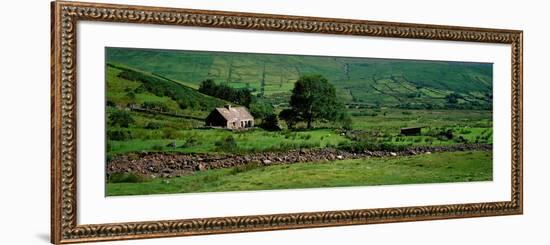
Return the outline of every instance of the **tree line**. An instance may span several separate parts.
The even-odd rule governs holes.
[[[250,90],[245,88],[241,89],[233,88],[227,85],[223,84],[218,84],[210,79],[206,79],[200,83],[198,91],[204,94],[223,99],[230,102],[248,107],[249,107],[252,102],[253,95]]]

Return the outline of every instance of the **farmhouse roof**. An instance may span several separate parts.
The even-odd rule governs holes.
[[[253,117],[248,110],[244,107],[239,107],[225,106],[227,107],[216,108],[216,112],[217,110],[227,121],[244,120],[251,120],[255,119]]]

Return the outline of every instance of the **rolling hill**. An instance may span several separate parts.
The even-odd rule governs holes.
[[[120,64],[147,72],[155,76],[174,81],[190,88],[197,88],[201,80],[210,79],[237,88],[247,88],[271,101],[275,105],[283,105],[287,102],[294,83],[302,74],[320,74],[327,78],[337,89],[339,96],[348,104],[362,106],[421,107],[419,108],[446,107],[446,96],[453,93],[458,96],[458,104],[490,109],[492,104],[492,64],[486,63],[384,59],[287,55],[216,52],[112,48],[106,48],[106,58],[108,63]]]
[[[171,113],[178,112],[183,115],[202,118],[213,109],[230,103],[224,100],[203,94],[191,88],[164,77],[116,64],[108,63],[106,69],[107,101],[108,105],[122,107],[136,106],[143,109],[147,109],[158,110]]]

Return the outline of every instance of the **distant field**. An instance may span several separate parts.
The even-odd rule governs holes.
[[[431,61],[394,60],[367,58],[355,58],[237,53],[161,50],[107,48],[107,62],[120,63],[154,74],[160,74],[164,77],[169,78],[189,87],[197,88],[199,83],[207,78],[237,88],[248,88],[256,94],[262,93],[276,104],[285,103],[290,95],[290,91],[298,77],[305,74],[319,74],[327,78],[337,89],[339,97],[347,102],[365,105],[399,105],[416,106],[410,104],[435,105],[440,106],[444,105],[444,97],[452,92],[456,92],[462,96],[458,103],[474,103],[484,106],[490,106],[492,93],[492,65],[485,63],[475,63]]]
[[[433,183],[483,181],[492,181],[492,152],[473,151],[471,152],[451,152],[403,157],[373,158],[327,162],[305,163],[264,167],[256,167],[245,169],[220,169],[197,172],[192,175],[169,179],[154,179],[150,181],[139,183],[107,183],[107,196],[182,193],[232,191],[240,191],[326,187],[365,186],[378,185]]]
[[[159,115],[151,115],[144,113],[133,113],[136,123],[128,129],[113,127],[109,130],[125,130],[132,133],[134,138],[122,141],[110,140],[108,143],[110,156],[123,153],[144,151],[151,152],[181,152],[214,153],[219,151],[214,144],[230,135],[233,135],[241,152],[256,152],[285,149],[285,147],[297,148],[302,147],[309,148],[334,147],[340,144],[351,141],[346,137],[339,134],[337,130],[328,128],[322,128],[305,131],[288,132],[290,131],[270,132],[260,129],[250,130],[237,133],[221,129],[192,129],[204,123],[197,120],[182,119]],[[353,116],[354,129],[367,132],[361,137],[374,142],[387,142],[400,145],[448,145],[462,142],[456,141],[461,137],[468,143],[492,143],[492,128],[491,113],[486,111],[463,111],[457,110],[437,111],[388,109],[384,109],[375,115],[369,116]],[[400,127],[424,126],[421,136],[400,136]],[[454,140],[442,139],[437,137],[436,132],[452,129],[454,136]],[[161,122],[164,128],[158,129],[145,129],[148,122]],[[177,147],[168,147],[174,142]],[[189,141],[193,141],[193,144],[185,144]]]

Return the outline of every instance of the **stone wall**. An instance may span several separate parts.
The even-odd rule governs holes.
[[[276,152],[256,153],[244,155],[227,155],[168,153],[131,153],[118,156],[107,163],[107,176],[116,173],[132,172],[154,177],[165,177],[163,178],[176,177],[191,174],[196,171],[202,171],[210,169],[228,168],[248,164],[274,165],[281,164],[292,164],[319,161],[328,161],[374,157],[390,157],[423,154],[430,154],[433,152],[456,151],[479,150],[492,150],[492,145],[488,144],[459,144],[461,145],[443,146],[427,146],[411,147],[405,150],[393,152],[389,151],[364,151],[360,153],[355,153],[334,149],[309,149],[293,150],[285,152]]]

